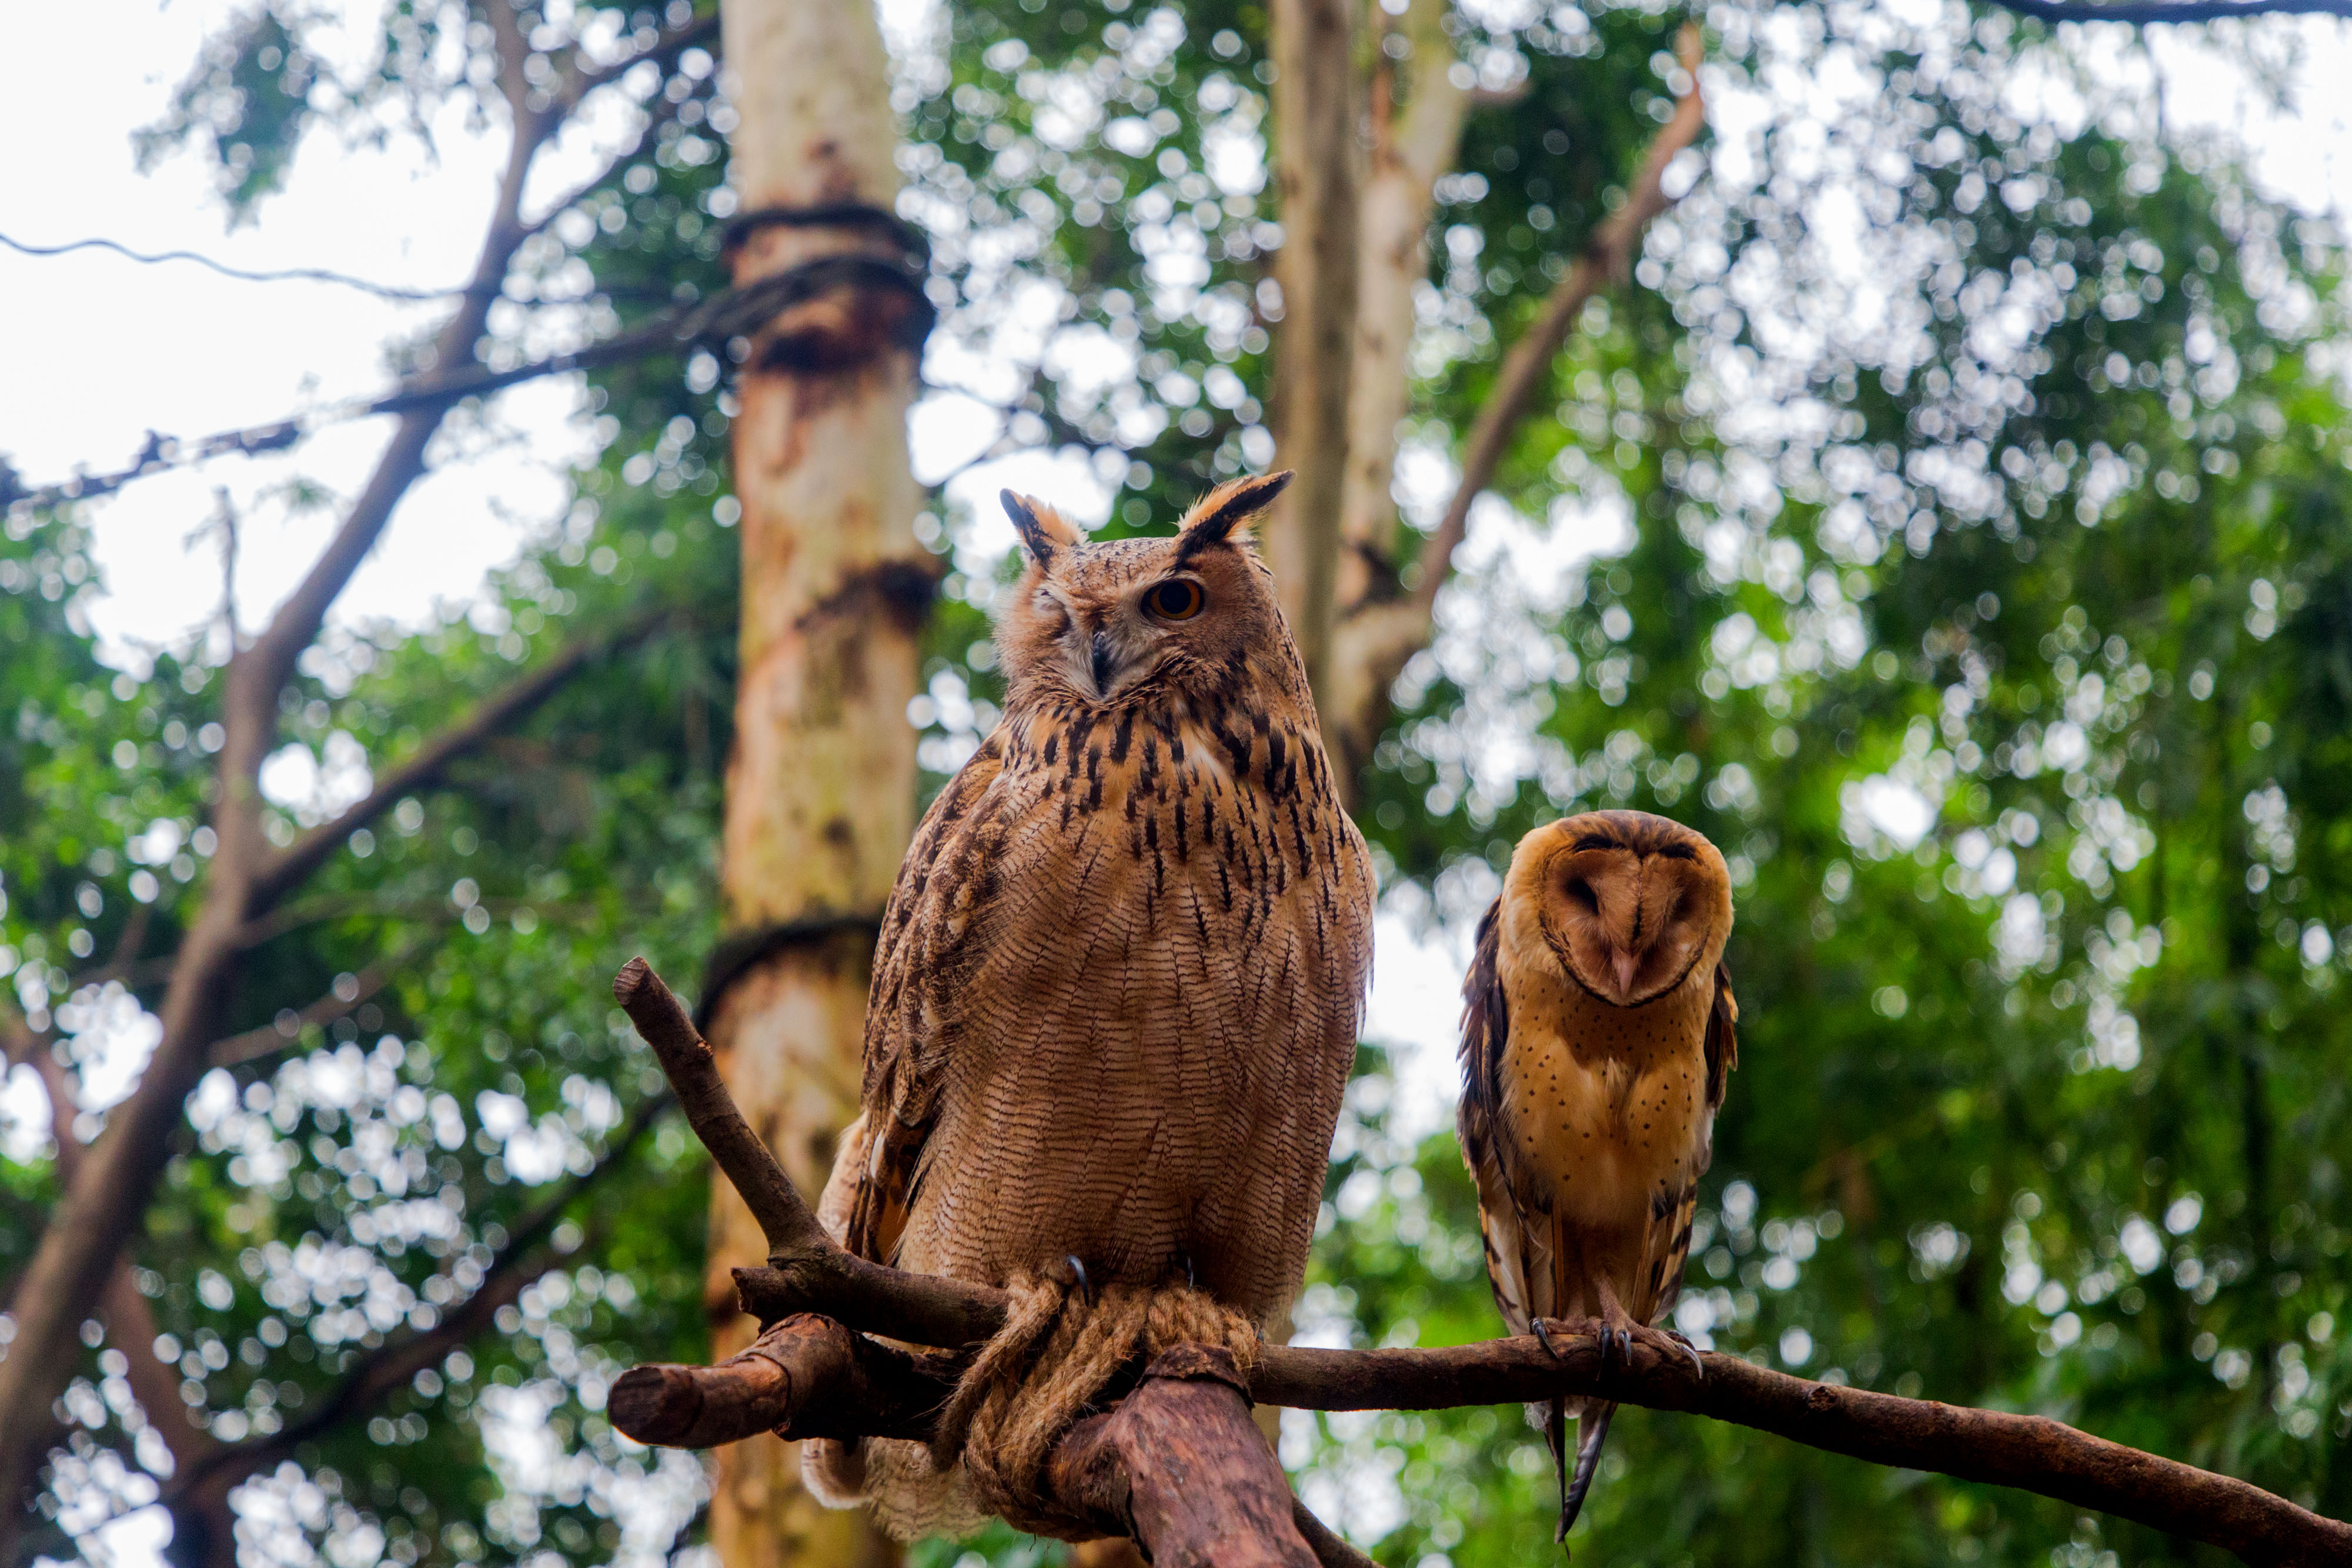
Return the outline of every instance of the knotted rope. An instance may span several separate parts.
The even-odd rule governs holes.
[[[991,1513],[1030,1533],[1071,1541],[1091,1539],[1099,1532],[1082,1519],[1057,1508],[1045,1488],[1045,1466],[1055,1446],[1125,1369],[1185,1343],[1224,1348],[1245,1375],[1257,1360],[1262,1341],[1255,1324],[1244,1314],[1185,1284],[1139,1287],[1111,1282],[1090,1299],[1071,1284],[1024,1275],[1009,1284],[1013,1301],[1003,1328],[987,1343],[951,1396],[929,1445],[877,1439],[867,1443],[865,1490],[879,1522],[899,1539],[965,1531]]]

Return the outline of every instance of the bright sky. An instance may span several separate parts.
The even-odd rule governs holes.
[[[455,111],[436,126],[436,155],[405,135],[372,149],[316,136],[253,226],[229,234],[199,164],[180,157],[140,175],[129,135],[156,117],[231,0],[79,0],[9,7],[0,55],[0,142],[22,150],[0,177],[0,233],[34,245],[104,235],[142,251],[194,249],[247,269],[324,267],[404,287],[446,287],[464,277],[502,151],[502,133],[474,134]],[[144,267],[98,251],[43,260],[0,249],[1,450],[32,485],[125,464],[151,428],[185,438],[384,387],[383,344],[436,325],[441,306],[392,303],[330,284],[235,282],[187,263]],[[331,525],[332,508],[294,517],[268,497],[298,474],[345,497],[362,483],[389,421],[331,428],[290,457],[231,461],[142,482],[94,509],[98,559],[108,588],[98,622],[119,663],[139,664],[139,646],[177,638],[217,611],[216,486],[246,519],[236,596],[248,626],[298,578]],[[502,440],[445,441],[435,474],[415,487],[341,604],[342,616],[420,622],[439,603],[462,602],[564,504],[561,467],[589,451],[572,382],[547,382],[508,392],[492,407]],[[2229,126],[2254,147],[2264,183],[2309,209],[2338,208],[2352,191],[2352,137],[2342,96],[2313,86],[2343,80],[2349,52],[2330,19],[2307,18],[2291,109],[2278,116],[2183,39],[2159,40],[2167,111],[2174,122]],[[1468,932],[1459,924],[1433,929],[1402,904],[1381,919],[1372,1030],[1399,1043],[1401,1133],[1418,1135],[1451,1120],[1454,1034]],[[989,434],[946,405],[920,412],[914,424],[919,471],[944,473]],[[1041,455],[964,476],[956,488],[977,498],[1006,482],[1065,493],[1097,488],[1085,472]],[[1481,510],[1473,552],[1558,574],[1575,551],[1520,549],[1509,522]],[[548,188],[589,166],[593,131],[549,172]],[[152,1561],[154,1542],[131,1528],[113,1543],[125,1562]],[[362,49],[375,0],[352,0],[352,50]]]

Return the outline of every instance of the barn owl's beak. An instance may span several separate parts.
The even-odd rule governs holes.
[[[1630,998],[1633,992],[1634,980],[1641,955],[1620,948],[1612,954],[1612,968],[1620,998]]]

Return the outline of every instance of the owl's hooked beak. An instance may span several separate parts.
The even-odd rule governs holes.
[[[1636,972],[1640,965],[1641,953],[1621,949],[1613,953],[1612,959],[1612,973],[1617,984],[1618,1000],[1628,998],[1633,995]]]
[[[1634,1005],[1643,968],[1658,945],[1662,933],[1654,922],[1645,930],[1638,904],[1629,913],[1621,907],[1610,907],[1620,901],[1606,898],[1599,929],[1588,937],[1602,962],[1595,967],[1606,977],[1600,989],[1606,999],[1618,1006]]]
[[[1092,636],[1089,646],[1090,658],[1089,664],[1096,695],[1099,698],[1108,696],[1116,665],[1116,653],[1111,638],[1107,632],[1097,631]]]
[[[1090,625],[1076,616],[1061,640],[1062,655],[1071,685],[1098,704],[1112,701],[1144,675],[1151,665],[1149,650],[1115,621]]]

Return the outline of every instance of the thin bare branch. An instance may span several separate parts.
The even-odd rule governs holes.
[[[135,904],[112,951],[102,964],[69,975],[61,993],[67,995],[94,986],[101,987],[110,981],[126,979],[141,968],[140,958],[152,919],[152,905]]]
[[[334,989],[294,1012],[295,1025],[291,1032],[276,1021],[223,1040],[213,1045],[210,1055],[214,1067],[231,1068],[247,1065],[294,1048],[305,1028],[324,1026],[350,1014],[383,988],[399,967],[425,944],[407,944],[377,965],[369,966],[352,975],[349,997]]]
[[[612,338],[498,371],[476,363],[446,375],[415,382],[381,396],[272,423],[183,441],[153,441],[131,465],[113,472],[82,476],[53,485],[0,496],[0,507],[28,509],[110,495],[142,478],[232,455],[284,450],[316,430],[337,423],[385,414],[438,417],[458,402],[549,376],[613,366],[662,354],[683,353],[700,341],[718,341],[747,332],[791,306],[837,288],[879,285],[910,295],[916,305],[910,318],[927,329],[933,308],[920,293],[919,281],[904,265],[870,255],[831,256],[662,312]]]
[[[2099,4],[2093,0],[1993,0],[2006,9],[2046,21],[2111,21],[2138,25],[2153,23],[2189,23],[2269,14],[2352,16],[2352,0],[2147,0],[2143,3]]]
[[[559,691],[585,665],[614,652],[653,631],[672,613],[666,608],[642,613],[608,632],[577,640],[498,694],[480,702],[466,718],[425,742],[409,757],[379,777],[368,795],[335,818],[305,832],[263,864],[253,879],[257,898],[267,904],[300,882],[340,848],[355,831],[376,819],[404,796],[436,781],[449,766],[531,713]]]
[[[596,173],[577,183],[569,192],[552,201],[541,216],[529,222],[530,232],[538,233],[594,192],[610,184],[629,162],[640,155],[648,138],[652,137],[662,124],[676,119],[681,103],[659,93],[640,106],[646,115],[634,138],[613,154]]]
[[[103,237],[90,237],[52,246],[35,245],[0,233],[0,246],[38,257],[57,256],[88,249],[112,251],[133,262],[147,266],[181,261],[195,264],[228,278],[254,282],[313,281],[347,287],[385,298],[404,301],[425,301],[449,298],[467,292],[463,287],[416,289],[380,284],[329,269],[309,267],[256,271],[232,267],[194,251],[176,250],[151,254],[135,251],[118,241]]]
[[[556,1264],[559,1254],[541,1243],[565,1213],[624,1162],[628,1153],[672,1103],[665,1094],[644,1103],[591,1169],[572,1179],[519,1224],[486,1270],[482,1284],[430,1328],[393,1337],[362,1357],[322,1401],[274,1434],[236,1445],[224,1445],[176,1473],[165,1492],[167,1500],[190,1494],[200,1488],[223,1490],[270,1465],[303,1443],[366,1413],[423,1370],[487,1330],[497,1312]]]
[[[1290,1348],[1269,1350],[1252,1381],[1252,1395],[1266,1403],[1324,1409],[1430,1409],[1595,1393],[1622,1403],[1701,1415],[1773,1433],[1825,1451],[2040,1493],[2228,1550],[2253,1564],[2352,1562],[2352,1525],[2323,1518],[2246,1482],[2106,1441],[2046,1417],[1958,1406],[1804,1380],[1721,1354],[1706,1354],[1702,1377],[1683,1356],[1636,1344],[1632,1367],[1603,1360],[1595,1336],[1553,1334],[1550,1351],[1531,1336],[1439,1350],[1331,1351]]]
[[[1375,1561],[1343,1540],[1300,1501],[1293,1500],[1293,1522],[1323,1568],[1378,1568]]]
[[[1419,579],[1411,591],[1412,601],[1424,614],[1433,605],[1465,535],[1470,505],[1491,481],[1558,352],[1591,298],[1626,273],[1648,224],[1675,203],[1663,189],[1663,178],[1673,159],[1694,141],[1705,125],[1705,107],[1697,78],[1699,40],[1696,26],[1685,26],[1680,42],[1682,63],[1693,84],[1653,142],[1639,174],[1620,207],[1596,228],[1583,253],[1554,287],[1539,316],[1506,354],[1493,389],[1465,439],[1461,480],[1438,528],[1427,538],[1419,556]]]
[[[915,1343],[958,1346],[988,1338],[1004,1322],[1008,1299],[1003,1292],[897,1270],[848,1254],[827,1236],[773,1155],[742,1117],[719,1073],[715,1056],[673,994],[642,957],[633,957],[614,979],[614,995],[643,1039],[651,1046],[694,1130],[748,1205],[772,1249],[770,1269],[737,1271],[737,1281],[757,1280],[744,1294],[744,1308],[768,1322],[798,1312],[818,1312],[855,1322],[861,1329]]]
[[[720,16],[715,11],[695,16],[679,27],[667,29],[652,47],[603,66],[577,69],[567,82],[562,100],[567,107],[575,106],[589,94],[621,78],[641,63],[654,61],[667,76],[688,47],[705,47],[716,41],[720,30]]]
[[[624,1374],[611,1387],[607,1410],[616,1427],[643,1444],[684,1448],[714,1448],[769,1430],[797,1438],[875,1435],[927,1439],[964,1365],[961,1357],[913,1353],[855,1333],[832,1318],[797,1313],[769,1326],[746,1350],[712,1366],[641,1365]]]
[[[571,67],[556,102],[560,112],[569,115],[587,95],[617,83],[642,64],[654,63],[663,79],[653,95],[639,104],[646,117],[635,136],[596,173],[551,204],[543,215],[529,225],[535,233],[593,192],[610,183],[626,163],[639,155],[647,141],[664,122],[676,119],[683,100],[672,99],[663,89],[685,50],[715,43],[720,30],[720,16],[715,12],[695,16],[683,26],[664,30],[657,42],[648,48],[602,67]]]

